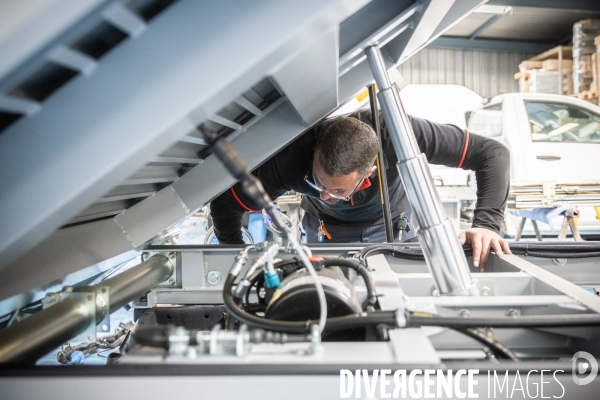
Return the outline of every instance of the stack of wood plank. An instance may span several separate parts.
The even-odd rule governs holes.
[[[600,33],[600,20],[596,19],[588,19],[577,22],[573,26],[573,61],[574,59],[573,72],[574,92],[579,98],[597,103],[598,95],[598,80],[593,78],[597,73],[597,54],[596,50],[595,39]]]
[[[540,93],[561,94],[565,95],[573,93],[572,74],[573,63],[572,56],[572,48],[567,46],[559,46],[522,62],[519,66],[519,73],[515,74],[515,79],[519,80],[519,86],[520,92],[529,93]]]
[[[508,203],[508,208],[517,209],[548,207],[555,207],[568,204],[578,206],[595,206],[600,205],[600,181],[587,181],[583,182],[511,182]]]

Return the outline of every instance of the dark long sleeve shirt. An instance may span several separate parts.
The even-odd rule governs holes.
[[[411,116],[411,123],[420,149],[431,163],[475,171],[477,182],[477,200],[472,227],[482,227],[498,232],[502,223],[509,190],[509,151],[504,145],[492,139],[469,133],[455,126],[439,124]],[[274,199],[291,190],[304,194],[301,206],[307,213],[327,223],[345,226],[369,226],[383,222],[379,185],[376,170],[362,187],[352,195],[351,201],[341,201],[335,204],[330,204],[320,200],[320,193],[305,182],[304,178],[312,165],[317,138],[329,120],[316,125],[253,172],[261,181],[269,195]],[[221,243],[238,244],[243,243],[241,233],[241,221],[244,211],[259,211],[251,198],[245,195],[240,185],[236,184],[211,202],[211,213],[217,237]],[[386,168],[392,218],[397,217],[410,207],[396,167],[398,161],[384,119],[380,116],[384,158],[381,162],[381,168]],[[360,110],[349,115],[372,126],[370,110]]]

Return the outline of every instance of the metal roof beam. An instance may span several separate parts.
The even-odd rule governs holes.
[[[472,40],[465,38],[441,37],[431,43],[429,47],[444,48],[450,48],[476,50],[500,51],[513,52],[522,52],[541,53],[555,46],[555,44],[551,43],[520,42],[516,41],[489,40],[479,39]]]
[[[534,7],[548,9],[553,9],[571,12],[600,12],[600,2],[588,0],[546,0],[542,1],[538,0],[488,0],[487,5],[499,5],[517,7]]]
[[[489,27],[499,19],[506,14],[497,14],[499,15],[494,15],[492,16],[474,31],[469,37],[470,41],[475,39],[480,35]]]

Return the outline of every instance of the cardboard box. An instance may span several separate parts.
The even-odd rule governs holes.
[[[571,75],[570,71],[563,71],[562,76],[562,87],[559,92],[559,71],[531,70],[529,75],[528,86],[529,93],[569,94],[570,89],[569,85],[571,85],[570,79]]]
[[[542,68],[547,71],[554,71],[559,70],[559,60],[557,59],[549,59],[542,62]],[[568,70],[572,69],[573,63],[573,61],[569,59],[563,59],[562,62],[562,70]]]
[[[541,69],[543,65],[543,61],[529,61],[527,60],[522,62],[519,65],[519,70],[522,72],[526,72],[527,70],[536,69]]]

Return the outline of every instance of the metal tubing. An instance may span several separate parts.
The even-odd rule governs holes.
[[[389,192],[387,182],[387,176],[385,168],[382,168],[382,164],[384,159],[383,143],[381,137],[380,126],[375,84],[369,86],[368,90],[371,110],[371,118],[375,132],[378,138],[379,144],[377,164],[381,198],[382,196],[382,206],[387,242],[392,244],[394,241],[393,229],[389,202]]]
[[[136,266],[105,281],[101,282],[98,286],[110,286],[110,313],[114,312],[139,296],[145,293],[167,279],[172,275],[174,267],[174,263],[166,257],[161,255],[155,255],[148,260]]]
[[[85,330],[94,316],[90,315],[88,307],[79,300],[74,298],[69,298],[54,305],[0,331],[0,364],[33,364],[41,357]]]
[[[407,196],[413,210],[418,227],[417,232],[427,264],[440,294],[453,295],[473,295],[479,293],[471,276],[466,259],[452,225],[447,218],[432,179],[425,156],[421,154],[409,119],[403,107],[398,93],[391,85],[379,47],[371,44],[365,51],[376,82],[379,87],[379,98],[382,110],[398,160],[398,167]]]
[[[103,319],[103,311],[97,308],[95,316],[81,300],[75,298],[68,298],[0,331],[0,364],[33,364],[42,356],[86,330],[90,323],[97,323]],[[157,255],[144,262],[95,286],[89,287],[91,293],[98,287],[110,287],[111,312],[115,311],[170,277],[173,271],[174,265],[168,258],[161,255]]]

